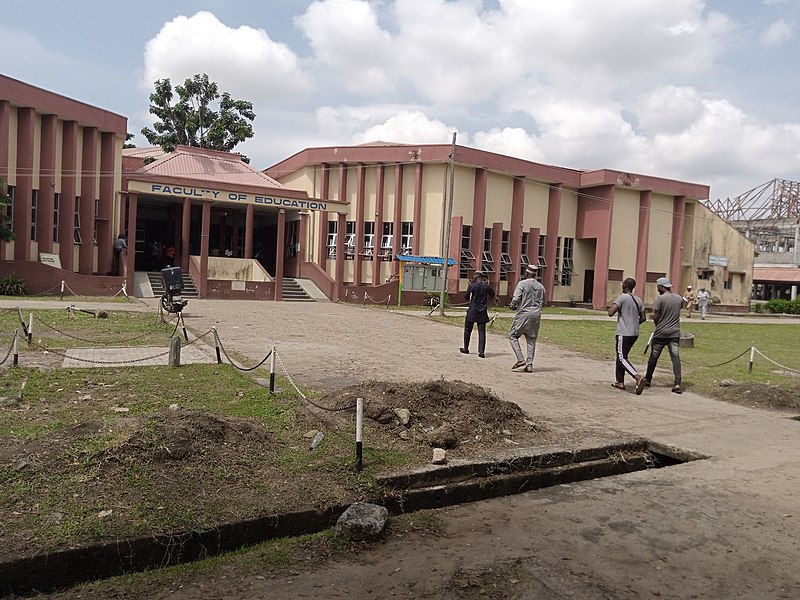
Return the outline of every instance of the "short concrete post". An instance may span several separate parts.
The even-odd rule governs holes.
[[[218,333],[216,327],[212,327],[212,330],[215,342],[216,358],[218,364],[222,364],[221,354],[220,349],[220,343]]]
[[[18,349],[18,343],[19,331],[15,330],[14,334],[13,345],[13,366],[16,367],[18,366],[18,356],[19,358]]]
[[[28,346],[30,346],[32,342],[33,325],[34,319],[34,315],[31,311],[29,319],[29,323],[27,333],[27,340]]]
[[[63,280],[61,281],[60,296],[60,300],[63,300],[65,284],[65,281]]]
[[[753,366],[754,362],[755,352],[756,349],[754,345],[753,347],[751,347],[749,362],[748,373],[752,373]]]
[[[181,345],[181,341],[178,336],[174,336],[170,339],[169,360],[169,366],[177,367],[180,366]]]
[[[356,470],[360,472],[363,468],[363,448],[362,443],[363,421],[363,412],[364,400],[360,397],[356,399]]]
[[[276,347],[273,345],[271,348],[270,376],[269,385],[269,389],[271,395],[275,392],[275,378],[276,364],[277,354]]]

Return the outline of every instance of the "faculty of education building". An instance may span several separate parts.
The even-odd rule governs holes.
[[[202,297],[282,300],[285,282],[292,278],[334,300],[399,298],[405,303],[420,302],[423,288],[412,284],[416,270],[440,277],[444,237],[450,264],[447,286],[450,294],[464,290],[474,270],[481,268],[502,297],[511,293],[524,264],[537,263],[551,303],[585,303],[601,309],[618,295],[623,278],[634,277],[647,304],[655,301],[655,279],[667,275],[678,288],[706,286],[721,308],[748,311],[755,249],[750,241],[700,203],[710,195],[706,185],[607,169],[584,171],[538,163],[457,145],[452,161],[450,144],[413,145],[378,142],[367,145],[308,148],[262,171],[249,167],[238,155],[182,146],[168,154],[157,148],[122,149],[127,130],[127,118],[0,75],[0,175],[14,201],[6,214],[13,225],[15,241],[0,243],[0,275],[13,272],[25,277],[32,294],[50,291],[64,281],[76,293],[99,295],[117,292],[124,281],[130,293],[148,294],[147,273],[159,272],[167,248],[172,261],[190,275]],[[112,269],[113,243],[119,232],[127,236],[129,247],[116,274]],[[452,207],[448,207],[451,163],[455,165]]]

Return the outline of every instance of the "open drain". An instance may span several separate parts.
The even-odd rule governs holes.
[[[439,467],[431,467],[411,472],[376,477],[386,492],[384,504],[391,512],[402,512],[441,507],[516,494],[567,483],[594,479],[649,469],[671,466],[708,457],[644,440],[583,449],[558,451],[541,454],[517,454],[504,460],[462,461]]]

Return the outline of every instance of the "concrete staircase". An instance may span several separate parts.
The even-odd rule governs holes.
[[[149,282],[153,292],[154,297],[158,298],[162,296],[165,292],[163,284],[162,276],[160,272],[148,272],[147,274]],[[185,298],[197,298],[199,297],[197,289],[189,273],[182,272],[183,286],[182,296]]]
[[[282,301],[307,302],[315,302],[297,281],[293,278],[283,278],[282,287]]]

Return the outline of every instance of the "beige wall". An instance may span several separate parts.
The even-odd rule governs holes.
[[[546,233],[549,204],[549,184],[541,182],[526,180],[525,185],[525,202],[523,218],[523,232],[527,232],[531,228],[540,228],[542,234]],[[529,250],[530,258],[533,260],[539,250],[535,246],[537,240],[531,240]]]
[[[453,207],[453,215],[462,216],[464,225],[471,225],[473,220],[473,206],[475,175],[475,169],[472,167],[467,167],[456,165],[456,169],[454,181],[454,195],[455,201]]]
[[[651,200],[651,207],[649,229],[648,260],[647,271],[668,273],[670,268],[670,259],[672,235],[672,224],[674,205],[674,200],[672,196],[653,194]]]
[[[415,237],[419,234],[419,254],[426,256],[441,256],[441,244],[444,198],[447,182],[447,165],[437,165],[427,164],[423,170],[423,200],[420,217],[420,232],[415,232]],[[413,220],[413,210],[411,216],[408,220]]]
[[[614,198],[612,217],[612,242],[610,248],[609,268],[623,270],[625,277],[635,277],[636,257],[636,243],[638,236],[639,208],[639,201],[640,195],[639,191],[623,188],[616,188]],[[619,287],[618,282],[613,282],[615,288]]]
[[[511,216],[513,197],[513,178],[509,176],[501,174],[489,172],[487,175],[487,190],[486,215],[484,227],[491,227],[494,222],[505,222],[504,229],[509,229]]]

